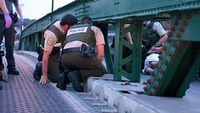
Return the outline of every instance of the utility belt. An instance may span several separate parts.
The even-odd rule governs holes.
[[[38,61],[42,61],[43,53],[43,48],[42,47],[38,47],[37,51],[38,55]],[[50,55],[55,55],[60,53],[60,47],[54,47]]]
[[[17,23],[18,19],[17,13],[16,12],[14,13],[9,13],[10,17],[11,17],[13,22],[16,23]],[[3,19],[4,21],[4,14],[0,14],[0,19]]]
[[[95,51],[94,47],[89,47],[85,44],[81,44],[83,45],[81,47],[77,47],[64,49],[62,50],[62,54],[66,53],[75,52],[80,52],[82,57],[88,58],[94,56],[95,55]]]

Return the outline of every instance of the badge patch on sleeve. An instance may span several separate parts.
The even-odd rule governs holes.
[[[56,43],[55,39],[50,37],[49,39],[48,37],[47,44],[47,45],[52,46]]]

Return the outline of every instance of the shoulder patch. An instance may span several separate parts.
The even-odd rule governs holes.
[[[49,39],[48,37],[47,44],[47,45],[52,46],[56,43],[55,39],[50,37]]]

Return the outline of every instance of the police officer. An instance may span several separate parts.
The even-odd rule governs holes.
[[[48,78],[53,82],[58,82],[59,80],[59,76],[60,72],[58,63],[58,59],[60,54],[60,48],[61,44],[64,40],[65,39],[65,35],[69,28],[74,25],[77,24],[77,18],[74,16],[70,14],[66,14],[66,15],[62,17],[61,21],[58,21],[54,22],[49,26],[45,29],[44,34],[44,46],[43,50],[42,63],[40,63],[36,65],[36,69],[33,74],[33,75],[36,80],[40,79],[39,83],[43,84],[47,83]],[[39,72],[37,72],[41,70],[43,71]],[[42,76],[40,75],[42,72]],[[42,70],[41,68],[42,66]]]
[[[12,5],[14,4],[15,8],[19,15],[19,23],[22,27],[23,23],[23,17],[21,9],[19,5],[18,0],[5,0],[5,3],[1,1],[0,17],[0,44],[2,43],[3,37],[4,36],[5,36],[5,40],[6,54],[8,73],[9,74],[15,75],[19,75],[19,73],[17,69],[15,67],[15,62],[13,54],[13,49],[15,37],[14,22],[15,21],[13,17],[14,17]],[[2,62],[2,56],[0,59],[0,75],[3,75],[3,72],[4,66]],[[13,21],[11,19],[12,17]],[[6,4],[6,8],[5,6]]]
[[[155,66],[156,64],[154,63],[158,61],[158,55],[155,54],[160,54],[162,51],[162,49],[164,45],[168,38],[167,32],[165,30],[159,22],[149,21],[144,21],[143,24],[144,24],[143,35],[143,40],[145,40],[146,44],[143,45],[146,47],[146,51],[143,51],[142,57],[143,63],[144,64],[145,59],[148,55],[149,56],[148,58],[152,60],[147,60],[147,59],[145,60],[154,64],[151,65]],[[155,68],[151,66],[150,73],[154,73],[153,72],[152,70]],[[146,69],[144,69],[143,72],[146,72]],[[145,64],[149,64],[150,65],[149,63],[145,63]],[[143,67],[146,68],[148,67]],[[152,54],[154,55],[151,55]]]
[[[106,72],[105,68],[102,64],[101,61],[103,60],[104,54],[104,45],[105,43],[103,34],[99,28],[95,26],[92,25],[92,20],[90,17],[86,16],[81,19],[81,24],[73,26],[73,27],[69,29],[69,30],[66,37],[66,43],[62,52],[63,52],[61,62],[64,67],[68,70],[67,74],[63,74],[67,77],[62,77],[65,79],[68,78],[71,83],[72,81],[72,85],[75,91],[82,92],[83,90],[83,85],[80,83],[86,81],[88,77],[92,76],[99,77],[105,74]],[[57,87],[64,90],[66,89],[66,84],[64,79],[62,83],[57,84]],[[96,47],[97,54],[95,57],[94,52],[94,51]]]

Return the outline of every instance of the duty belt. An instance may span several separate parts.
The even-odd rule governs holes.
[[[76,48],[71,48],[63,49],[62,52],[63,53],[76,52],[81,52],[81,47],[74,47]]]

